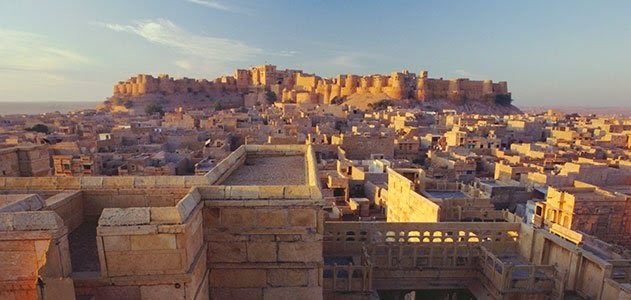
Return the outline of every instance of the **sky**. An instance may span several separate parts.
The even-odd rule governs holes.
[[[528,1],[485,0],[481,1],[400,1],[248,0],[93,0],[0,0],[0,101],[101,101],[111,95],[114,84],[137,74],[169,74],[174,77],[211,78],[233,74],[234,70],[267,63],[276,65],[280,68],[299,69],[325,77],[341,74],[388,74],[394,71],[408,70],[414,73],[427,69],[431,78],[465,78],[507,81],[517,106],[557,105],[562,106],[631,106],[631,1],[532,0]]]

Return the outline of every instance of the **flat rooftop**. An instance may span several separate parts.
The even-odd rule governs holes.
[[[427,190],[423,192],[432,198],[441,199],[449,199],[456,198],[460,199],[467,198],[469,197],[461,191],[437,191]]]
[[[307,185],[305,175],[306,171],[305,166],[305,159],[304,155],[293,155],[291,156],[259,156],[247,157],[246,161],[227,177],[221,184],[224,185]]]

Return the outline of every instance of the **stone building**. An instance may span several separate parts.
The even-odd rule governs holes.
[[[535,213],[536,225],[548,227],[552,230],[562,230],[558,226],[592,235],[607,242],[622,245],[627,248],[631,247],[631,226],[626,216],[631,213],[631,207],[627,203],[631,199],[630,195],[609,190],[575,180],[572,187],[548,187],[545,201],[536,204]]]
[[[46,145],[32,145],[30,146],[17,146],[0,149],[0,176],[17,177],[17,176],[26,177],[33,177],[50,176],[50,156]]]

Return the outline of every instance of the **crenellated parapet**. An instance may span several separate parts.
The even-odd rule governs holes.
[[[175,79],[165,74],[161,74],[156,78],[151,75],[140,74],[125,81],[121,81],[113,87],[114,95],[121,96],[136,96],[146,94],[150,94],[159,93],[165,95],[191,93],[200,92],[227,91],[234,91],[238,90],[240,84],[235,77],[230,76],[226,76],[210,81],[204,79],[200,80],[188,78],[183,78]]]
[[[450,79],[442,79],[428,78],[428,71],[420,71],[418,75],[405,70],[401,72],[393,72],[389,75],[378,74],[365,76],[351,74],[338,76],[331,78],[323,78],[314,74],[308,74],[300,70],[279,70],[273,65],[261,65],[247,69],[236,69],[233,76],[223,76],[210,81],[185,78],[175,79],[163,74],[156,78],[150,75],[141,74],[116,84],[113,89],[115,95],[135,96],[145,94],[160,93],[164,95],[203,92],[241,92],[253,89],[262,89],[275,92],[282,101],[321,103],[327,104],[340,97],[346,97],[357,94],[383,95],[384,98],[397,99],[412,99],[420,101],[447,100],[460,102],[471,100],[485,100],[488,96],[510,95],[506,81],[494,83],[490,80],[471,80],[466,78]]]

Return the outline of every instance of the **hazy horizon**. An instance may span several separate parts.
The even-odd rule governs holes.
[[[157,3],[147,0],[132,1],[80,2],[65,0],[50,2],[7,0],[0,5],[0,102],[85,101],[102,101],[112,94],[113,84],[140,73],[157,74],[166,73],[176,77],[213,79],[222,75],[232,75],[233,70],[267,63],[329,77],[339,74],[384,74],[405,69],[417,74],[421,69],[429,71],[429,77],[485,79],[507,81],[517,106],[568,105],[623,107],[631,105],[631,86],[626,81],[631,78],[631,39],[623,38],[631,34],[631,21],[627,16],[631,9],[631,2],[622,1],[594,2],[554,1],[509,2],[497,0],[482,3],[463,1],[445,3],[436,1],[346,2],[245,1],[173,0]]]

